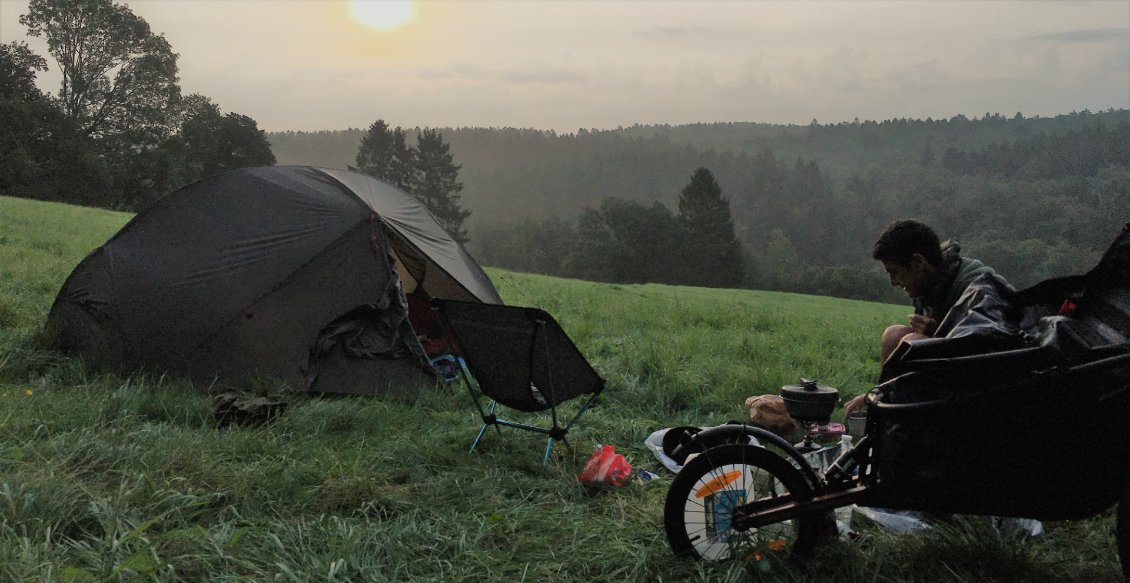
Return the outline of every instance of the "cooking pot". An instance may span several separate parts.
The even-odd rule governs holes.
[[[800,422],[809,422],[821,424],[828,423],[838,403],[838,389],[819,384],[815,381],[801,378],[801,384],[793,385],[787,385],[781,388],[780,394],[791,417]]]

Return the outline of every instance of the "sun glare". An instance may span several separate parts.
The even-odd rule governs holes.
[[[362,24],[381,31],[388,31],[410,22],[415,18],[415,9],[414,0],[351,0],[351,12],[354,19]]]

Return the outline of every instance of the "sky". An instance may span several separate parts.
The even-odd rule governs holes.
[[[126,3],[178,52],[182,92],[207,95],[225,111],[249,115],[266,131],[365,128],[378,118],[402,127],[523,127],[570,132],[644,124],[743,122],[799,124],[902,118],[980,117],[988,113],[1047,117],[1083,110],[1130,109],[1130,0],[1058,1],[935,0],[931,1],[605,0],[136,0]],[[27,0],[0,0],[0,43],[22,40],[47,57],[43,40],[27,37],[17,18],[27,11]],[[364,24],[362,15],[413,17],[394,27]],[[62,77],[54,70],[40,75],[40,87],[54,94]]]

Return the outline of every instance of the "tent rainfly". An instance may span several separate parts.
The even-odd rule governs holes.
[[[424,348],[440,342],[426,301],[439,298],[499,304],[503,302],[485,272],[420,203],[392,186],[357,173],[308,167],[265,167],[234,170],[198,181],[166,196],[142,212],[77,266],[58,293],[46,326],[61,348],[80,354],[93,366],[123,372],[169,372],[205,384],[240,387],[269,378],[312,392],[410,395],[436,382]]]

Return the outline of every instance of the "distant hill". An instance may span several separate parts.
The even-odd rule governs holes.
[[[471,223],[479,221],[484,214],[509,218],[573,215],[609,196],[671,204],[694,169],[703,165],[725,178],[729,166],[768,150],[787,165],[799,160],[815,163],[833,178],[884,172],[921,163],[926,158],[938,164],[947,148],[972,151],[997,143],[1010,143],[1040,135],[1063,133],[1098,124],[1111,128],[1130,121],[1129,110],[1113,110],[1099,113],[1083,112],[1048,118],[1015,116],[1007,118],[995,113],[972,119],[961,116],[939,120],[894,119],[800,126],[743,122],[676,125],[636,125],[624,128],[566,133],[520,128],[440,128],[458,163],[462,164],[463,203],[478,214]],[[275,132],[267,134],[278,163],[344,168],[353,163],[365,129],[352,129],[311,132]],[[412,139],[418,129],[408,129]]]
[[[1084,111],[1048,118],[987,114],[981,118],[899,119],[799,126],[750,123],[655,125],[567,133],[515,128],[439,128],[461,169],[462,205],[470,211],[470,248],[487,264],[524,270],[521,260],[533,243],[566,250],[576,244],[565,235],[550,240],[532,241],[547,220],[565,221],[565,226],[609,197],[675,208],[678,195],[696,169],[706,167],[716,176],[731,207],[735,227],[750,258],[748,287],[888,299],[872,289],[882,284],[867,253],[875,235],[894,218],[917,217],[929,222],[945,237],[960,237],[967,252],[993,265],[1019,285],[1070,272],[1094,261],[1130,213],[1130,110]],[[353,162],[364,129],[273,133],[268,135],[279,164],[306,164],[342,168]],[[558,267],[537,268],[551,274],[566,273]]]

